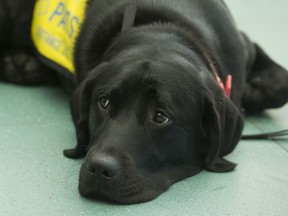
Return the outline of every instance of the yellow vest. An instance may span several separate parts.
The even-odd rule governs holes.
[[[74,57],[75,42],[79,32],[82,23],[85,17],[85,13],[87,2],[89,0],[37,0],[35,6],[33,17],[31,33],[32,39],[36,48],[39,53],[45,60],[51,63],[52,67],[56,65],[56,68],[60,66],[60,68],[73,74],[75,74]]]

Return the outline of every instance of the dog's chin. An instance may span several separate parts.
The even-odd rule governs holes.
[[[125,188],[119,188],[112,191],[108,190],[100,190],[102,189],[96,190],[91,190],[91,189],[86,187],[86,186],[79,183],[78,189],[80,194],[84,197],[89,199],[98,201],[102,201],[114,204],[134,204],[147,202],[152,200],[159,196],[163,191],[164,190],[159,190],[156,188],[142,187],[140,190],[138,189]]]

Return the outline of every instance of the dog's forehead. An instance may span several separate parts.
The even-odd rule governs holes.
[[[107,81],[104,83],[111,88],[117,88],[126,89],[130,88],[135,89],[149,87],[149,88],[153,86],[155,87],[169,90],[177,87],[178,90],[191,86],[199,84],[199,69],[195,66],[191,64],[183,58],[174,59],[166,57],[168,58],[164,60],[160,60],[134,59],[130,59],[123,61],[114,62],[110,63],[106,69],[102,72],[104,76],[106,75]]]
[[[166,61],[155,61],[139,59],[110,63],[101,73],[102,76],[99,83],[96,86],[96,93],[106,93],[109,95],[115,95],[124,102],[123,98],[131,97],[138,98],[148,93],[152,90],[157,93],[157,99],[161,100],[164,104],[171,105],[175,105],[185,107],[191,107],[191,104],[197,101],[201,94],[201,88],[199,82],[199,72],[196,71],[196,68],[191,67],[188,65],[182,64],[181,60],[176,61],[169,59]]]

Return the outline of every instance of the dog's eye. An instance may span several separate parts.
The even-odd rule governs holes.
[[[108,108],[110,104],[110,100],[106,97],[102,97],[101,99],[100,97],[100,104],[103,109],[107,109]]]
[[[168,122],[170,120],[163,112],[159,111],[158,111],[154,114],[153,119],[153,121],[159,124],[163,124]]]

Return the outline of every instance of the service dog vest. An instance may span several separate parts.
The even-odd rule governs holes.
[[[31,31],[32,40],[38,53],[39,53],[42,60],[51,67],[58,71],[64,71],[75,74],[74,59],[73,53],[74,55],[75,42],[80,30],[81,25],[85,17],[85,11],[88,0],[36,0]]]

